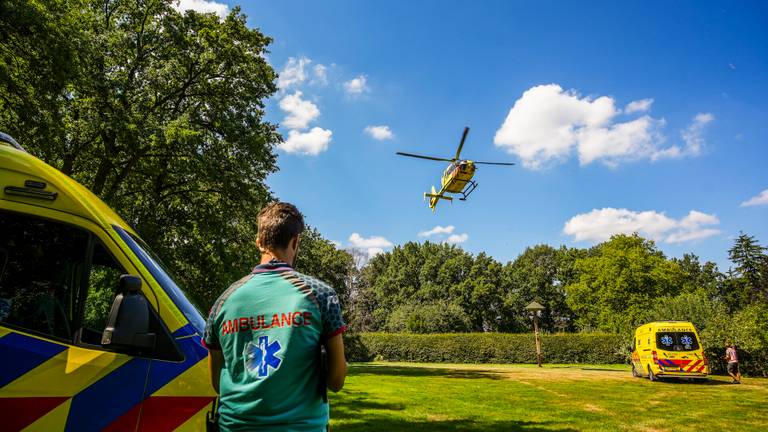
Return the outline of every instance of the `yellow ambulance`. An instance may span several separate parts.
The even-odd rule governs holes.
[[[665,377],[706,379],[709,372],[709,366],[697,331],[693,323],[681,321],[661,321],[645,324],[636,329],[634,337],[631,358],[632,375],[636,377],[646,376],[652,381]]]
[[[34,430],[39,431],[165,431],[204,430],[206,414],[215,398],[207,373],[207,352],[201,343],[205,321],[139,236],[120,217],[85,187],[28,153],[10,137],[0,133],[0,416],[4,431]]]

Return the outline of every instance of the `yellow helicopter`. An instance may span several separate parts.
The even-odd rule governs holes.
[[[445,170],[441,178],[441,187],[438,192],[433,185],[430,193],[424,192],[424,199],[429,198],[429,206],[434,213],[436,206],[440,199],[451,201],[453,200],[453,196],[447,196],[446,193],[461,194],[460,200],[465,201],[478,185],[472,178],[476,169],[475,165],[479,164],[494,165],[515,165],[514,163],[482,162],[460,159],[460,154],[469,131],[469,127],[465,127],[462,137],[454,158],[450,159],[427,156],[401,152],[397,152],[398,155],[431,160],[450,162],[450,164]]]

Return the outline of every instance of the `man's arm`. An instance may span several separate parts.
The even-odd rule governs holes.
[[[334,392],[340,391],[343,387],[347,371],[347,366],[344,352],[344,348],[342,334],[337,334],[326,341],[326,347],[328,363],[328,388]],[[215,388],[218,388],[218,378],[217,376]]]
[[[213,387],[217,394],[221,393],[220,392],[220,386],[219,388],[221,370],[224,363],[224,359],[222,351],[214,349],[209,349],[208,359],[209,363],[210,380]]]

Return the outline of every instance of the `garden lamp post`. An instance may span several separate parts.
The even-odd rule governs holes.
[[[535,301],[534,301],[525,307],[526,310],[532,313],[533,317],[534,329],[535,341],[536,345],[537,361],[539,367],[543,366],[542,365],[541,360],[541,347],[539,335],[538,324],[538,319],[541,313],[541,311],[545,309],[542,305]]]

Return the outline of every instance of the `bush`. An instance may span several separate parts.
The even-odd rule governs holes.
[[[702,331],[702,341],[713,372],[724,373],[726,364],[723,360],[726,343],[735,342],[737,346],[739,357],[739,365],[742,373],[768,377],[768,312],[768,305],[761,303],[756,303],[747,306],[737,313],[730,315],[724,314],[711,321],[707,328]]]
[[[394,309],[387,320],[385,328],[389,332],[428,333],[463,332],[470,329],[469,317],[460,306],[445,302],[437,302],[420,305],[403,305]]]
[[[351,361],[367,361],[376,360],[446,363],[536,363],[535,339],[532,334],[486,333],[416,334],[390,333],[363,333],[345,336],[347,355]],[[583,363],[602,364],[623,363],[627,361],[623,339],[620,335],[606,334],[551,334],[541,336],[542,352],[542,361],[548,363]]]

